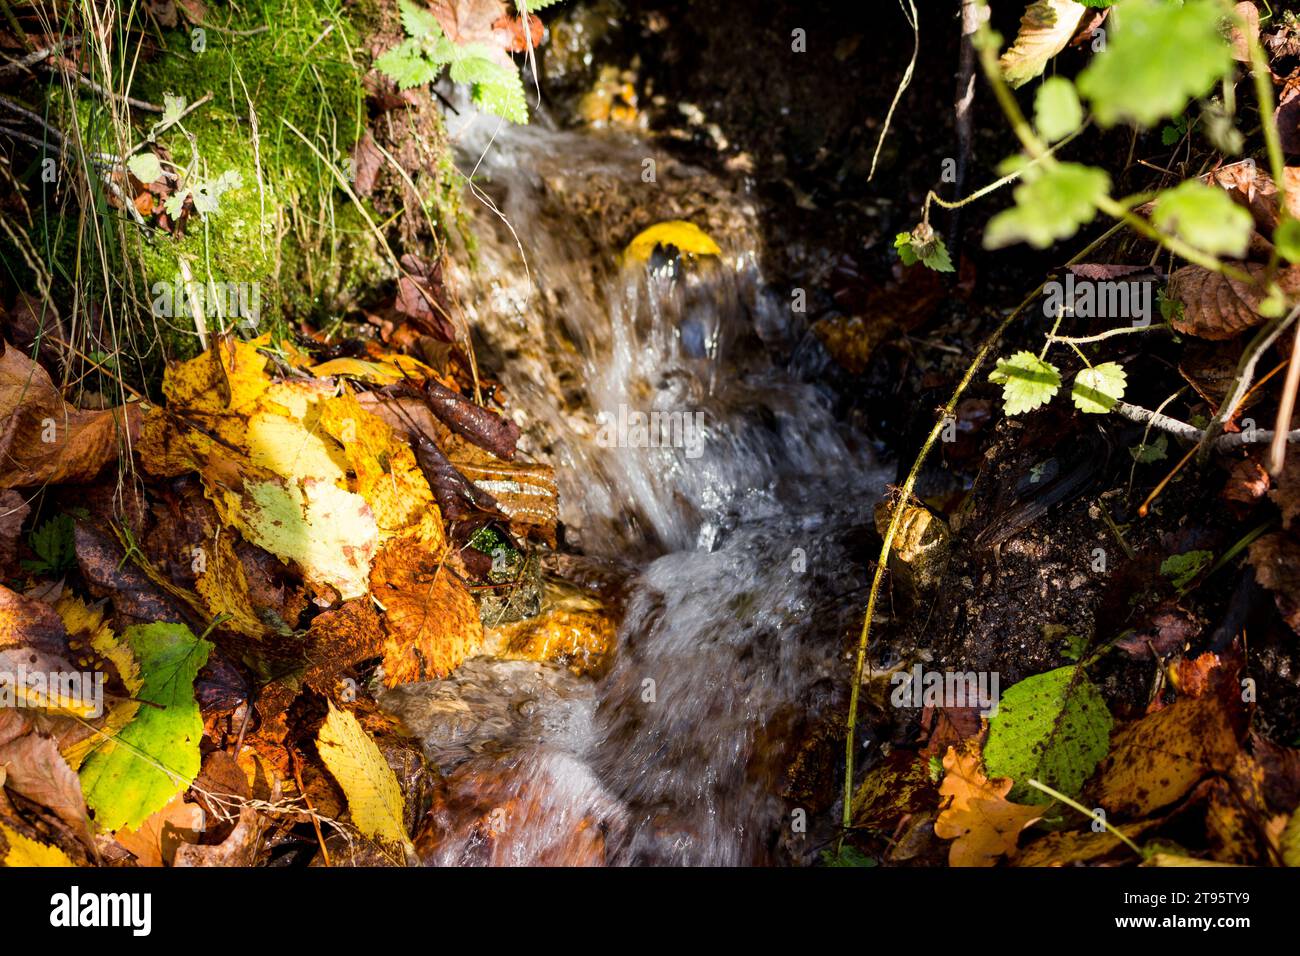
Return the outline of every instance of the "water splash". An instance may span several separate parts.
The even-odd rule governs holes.
[[[471,661],[445,681],[402,688],[384,700],[422,739],[431,757],[452,770],[457,802],[472,807],[473,826],[445,819],[436,862],[575,862],[737,864],[778,861],[812,852],[789,839],[784,781],[798,727],[842,710],[846,672],[842,641],[858,615],[863,568],[854,547],[885,478],[863,447],[834,420],[824,395],[773,361],[767,344],[799,336],[798,317],[763,287],[755,211],[746,197],[704,171],[683,166],[642,143],[531,127],[492,131],[480,119],[455,135],[501,215],[479,215],[479,269],[458,276],[484,361],[494,366],[529,425],[523,450],[556,466],[568,536],[588,554],[638,562],[613,668],[598,684],[543,665]],[[619,267],[618,252],[643,226],[669,218],[690,219],[714,235],[724,255],[687,264],[663,256],[643,266]],[[517,811],[512,833],[485,856],[481,799],[465,796],[482,788]],[[627,425],[658,413],[670,423],[659,442]],[[555,814],[585,836],[576,849],[556,843]],[[647,185],[638,174],[653,158],[659,181]]]

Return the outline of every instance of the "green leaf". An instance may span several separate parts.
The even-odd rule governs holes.
[[[164,108],[161,123],[168,125],[172,124],[179,120],[184,111],[187,104],[186,97],[164,92],[163,99]]]
[[[496,80],[475,82],[473,87],[472,98],[475,104],[486,112],[503,118],[517,124],[526,124],[528,120],[527,104],[523,84],[517,70],[510,69],[485,60],[500,71]],[[451,69],[455,71],[456,65]]]
[[[391,79],[403,90],[419,86],[434,81],[441,72],[442,65],[434,62],[426,57],[419,40],[408,39],[384,53],[376,59],[374,66]]]
[[[1097,203],[1107,195],[1111,183],[1106,171],[1074,163],[1058,163],[1048,170],[1038,168],[1026,169],[1025,181],[1014,190],[1015,206],[996,215],[990,220],[985,232],[984,246],[993,249],[1023,241],[1037,248],[1046,248],[1056,241],[1072,236],[1080,226],[1090,222],[1095,216]]]
[[[1288,261],[1293,263],[1300,262],[1300,220],[1286,218],[1279,224],[1274,233],[1273,240],[1275,247],[1280,255]]]
[[[196,637],[182,624],[158,623],[129,627],[123,634],[139,664],[143,682],[136,696],[142,703],[134,719],[116,736],[93,749],[80,768],[80,778],[87,805],[94,810],[97,828],[111,832],[124,826],[134,829],[192,783],[200,767],[199,743],[203,732],[202,717],[194,696],[194,677],[207,660],[213,644]]]
[[[1128,449],[1135,462],[1142,464],[1148,464],[1167,459],[1168,437],[1162,433],[1157,435],[1154,441],[1141,443]]]
[[[1112,21],[1117,25],[1105,51],[1098,54],[1078,78],[1078,90],[1091,101],[1092,109],[1102,127],[1128,120],[1149,128],[1161,119],[1181,113],[1191,99],[1201,97],[1230,72],[1233,62],[1229,42],[1220,30],[1222,10],[1216,0],[1188,0],[1181,4],[1158,0],[1122,0],[1112,9]]]
[[[1083,5],[1072,0],[1036,0],[1028,5],[1021,19],[1019,31],[1013,44],[1001,57],[999,63],[1006,82],[1015,89],[1042,73],[1048,61],[1064,49],[1078,25],[1084,13]]]
[[[996,713],[989,718],[989,737],[984,749],[984,759],[989,778],[1010,777],[1016,782],[1008,798],[1018,802],[1045,803],[1052,798],[1024,783],[1033,777],[1071,797],[1077,796],[1088,777],[1107,752],[1112,718],[1098,689],[1078,666],[1065,666],[1021,681],[1002,694]]]
[[[242,177],[238,170],[232,169],[226,171],[214,180],[203,182],[194,187],[191,194],[196,212],[204,215],[213,215],[218,212],[221,198],[225,193],[242,186]]]
[[[1204,550],[1195,550],[1166,558],[1160,566],[1160,573],[1169,578],[1176,589],[1183,590],[1213,559],[1213,552]]]
[[[61,514],[45,522],[33,531],[29,538],[29,545],[37,556],[36,560],[24,560],[21,565],[30,572],[37,574],[60,575],[76,566],[75,543],[75,521],[69,514]]]
[[[1058,390],[1061,383],[1060,373],[1054,366],[1027,351],[1020,351],[1008,359],[1000,359],[995,370],[989,375],[989,381],[1003,386],[1004,409],[1007,415],[1015,415],[1033,410],[1049,402]]]
[[[399,0],[400,18],[407,35],[414,38],[422,38],[428,36],[441,36],[442,32],[440,24],[431,11],[425,7],[407,0]]]
[[[950,272],[955,270],[943,239],[925,227],[919,226],[911,233],[906,232],[897,234],[894,245],[904,265],[912,265],[918,262],[935,271]],[[917,234],[923,228],[927,230],[930,238],[926,241],[919,240]]]
[[[1057,76],[1045,80],[1039,87],[1035,96],[1035,125],[1040,135],[1050,142],[1054,142],[1066,136],[1080,126],[1083,120],[1083,109],[1073,85],[1067,78]]]
[[[1110,362],[1081,370],[1076,374],[1071,393],[1074,404],[1081,412],[1093,414],[1107,414],[1123,396],[1126,385],[1126,373],[1122,366],[1114,362]]]
[[[1153,218],[1155,225],[1163,231],[1170,232],[1196,248],[1213,255],[1244,256],[1253,230],[1253,221],[1249,212],[1232,201],[1224,190],[1190,179],[1158,195]]]
[[[127,162],[127,166],[131,174],[142,183],[147,185],[156,181],[163,175],[163,169],[157,156],[150,152],[141,152],[130,158]]]
[[[855,848],[846,845],[839,848],[838,853],[830,849],[823,850],[821,854],[822,865],[828,867],[845,867],[866,868],[878,866],[877,861],[867,856]]]

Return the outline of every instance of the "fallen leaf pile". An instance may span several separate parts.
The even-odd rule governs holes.
[[[591,598],[548,603],[542,615],[485,644],[484,615],[516,606],[493,595],[538,587],[520,575],[537,564],[532,549],[556,542],[557,491],[550,467],[515,460],[520,429],[511,419],[467,397],[466,364],[452,361],[439,371],[413,357],[380,349],[322,358],[317,347],[222,336],[195,358],[167,365],[159,400],[83,411],[68,402],[45,368],[10,345],[0,356],[0,572],[13,589],[0,583],[0,784],[0,860],[10,865],[253,865],[267,853],[269,833],[347,820],[381,863],[415,862],[410,799],[433,781],[421,755],[378,710],[367,689],[445,677],[477,652],[598,671],[613,645],[610,616]],[[118,470],[136,475],[129,493],[117,490]]]

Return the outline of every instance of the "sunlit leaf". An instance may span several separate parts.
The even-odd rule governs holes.
[[[1079,91],[1090,100],[1093,112],[1103,127],[1128,120],[1147,127],[1182,112],[1190,100],[1203,96],[1231,71],[1233,63],[1229,41],[1220,28],[1223,10],[1215,0],[1188,0],[1182,4],[1162,0],[1122,0],[1112,8],[1111,21],[1117,24],[1104,52],[1100,52],[1078,77]]]

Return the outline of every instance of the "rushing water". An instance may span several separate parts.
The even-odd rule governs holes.
[[[448,792],[433,813],[442,832],[433,863],[751,864],[807,859],[814,841],[792,834],[782,786],[800,725],[843,710],[847,675],[843,642],[846,624],[858,616],[863,570],[854,551],[885,476],[858,442],[833,420],[825,397],[774,358],[805,333],[787,303],[764,290],[754,212],[746,197],[702,171],[681,166],[638,141],[532,127],[499,129],[480,118],[456,130],[463,161],[482,183],[477,270],[460,276],[466,310],[527,429],[523,450],[556,466],[568,539],[584,552],[629,568],[627,601],[614,664],[599,681],[540,664],[474,659],[443,681],[397,689],[385,698],[448,775]],[[620,248],[644,225],[680,217],[710,230],[724,255],[685,263],[663,258],[619,267]],[[638,433],[636,413],[668,416],[661,433]],[[655,161],[656,183],[643,181],[647,158]]]

